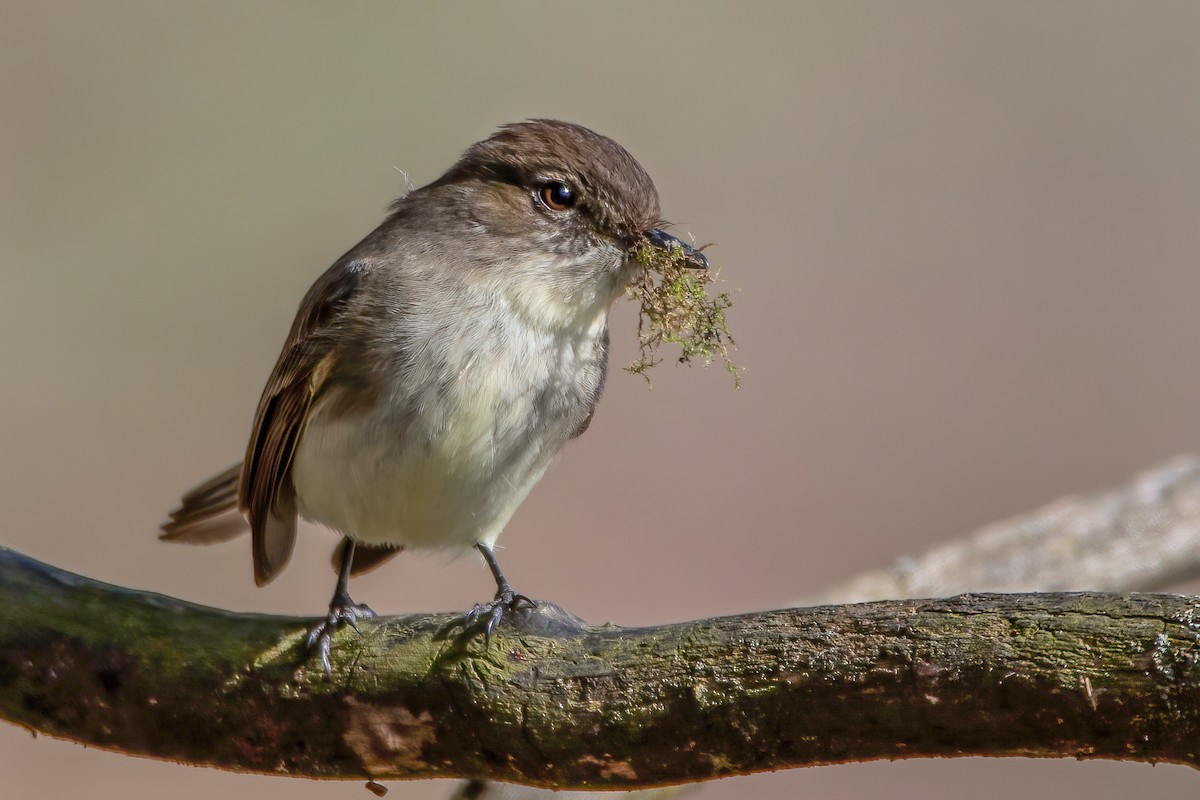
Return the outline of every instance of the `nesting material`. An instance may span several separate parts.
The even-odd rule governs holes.
[[[681,349],[676,363],[690,364],[695,359],[707,365],[719,360],[733,378],[735,389],[740,387],[741,371],[730,359],[729,350],[737,346],[727,326],[726,311],[733,306],[729,291],[709,296],[710,287],[719,281],[719,270],[698,268],[696,258],[681,246],[666,249],[642,242],[633,247],[633,257],[641,267],[626,291],[640,304],[638,335],[641,351],[638,360],[626,367],[626,371],[643,376],[649,382],[648,370],[662,362],[659,351],[664,344],[675,345]]]

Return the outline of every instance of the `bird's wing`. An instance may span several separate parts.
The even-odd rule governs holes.
[[[589,401],[588,414],[576,430],[572,433],[571,438],[577,438],[587,431],[593,419],[598,402],[603,391],[606,379],[610,345],[610,334],[606,325],[601,337],[597,341],[595,347],[595,355],[600,364],[600,379]]]
[[[315,283],[304,298],[280,356],[259,403],[238,489],[239,508],[246,514],[252,529],[255,581],[260,585],[266,584],[287,564],[294,546],[297,513],[295,492],[291,478],[292,459],[310,410],[338,361],[338,331],[345,325],[346,313],[368,272],[369,264],[362,259],[346,259],[335,264]]]
[[[368,573],[403,551],[403,546],[376,546],[360,543],[356,544],[350,571],[351,576],[357,576]],[[340,572],[345,547],[349,545],[350,539],[344,538],[334,549],[331,559],[331,563],[335,573]]]

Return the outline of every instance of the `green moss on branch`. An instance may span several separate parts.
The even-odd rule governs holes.
[[[1196,765],[1200,744],[1200,677],[1196,599],[1162,595],[967,595],[947,600],[889,602],[769,612],[642,629],[589,626],[551,605],[508,617],[488,649],[437,637],[447,615],[382,618],[337,636],[332,678],[300,658],[299,641],[308,619],[233,614],[96,583],[0,549],[0,717],[36,730],[119,751],[229,769],[324,778],[485,778],[564,788],[631,788],[807,765],[885,758],[961,755],[1019,755],[1171,761]]]

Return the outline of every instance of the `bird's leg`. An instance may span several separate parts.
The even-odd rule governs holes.
[[[514,591],[506,579],[490,546],[478,542],[475,546],[483,556],[496,582],[497,590],[493,600],[487,603],[477,605],[463,618],[463,627],[468,631],[478,623],[482,623],[486,641],[490,642],[490,635],[500,621],[506,611],[514,609],[523,603],[535,608],[536,602]]]
[[[343,624],[347,624],[357,632],[357,619],[377,617],[376,613],[364,604],[355,604],[348,592],[348,585],[354,558],[355,544],[352,540],[347,539],[343,548],[338,580],[329,608],[328,617],[308,632],[307,643],[310,654],[315,648],[326,675],[332,671],[329,657],[332,638],[334,634]]]

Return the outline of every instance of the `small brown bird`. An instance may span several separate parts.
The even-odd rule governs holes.
[[[327,617],[308,637],[327,672],[331,636],[339,626],[375,613],[350,599],[348,578],[370,570],[406,548],[479,549],[497,582],[495,598],[467,613],[463,625],[490,634],[506,610],[527,599],[512,590],[494,556],[493,545],[508,520],[566,442],[587,430],[604,385],[608,359],[610,307],[635,274],[630,250],[643,241],[662,248],[682,247],[697,268],[707,266],[702,255],[663,231],[656,188],[640,164],[616,142],[577,125],[550,119],[507,125],[472,147],[441,178],[396,200],[384,222],[325,272],[307,292],[259,404],[245,459],[189,492],[163,527],[163,540],[198,543],[224,540],[248,529],[252,532],[254,576],[262,586],[283,570],[293,550],[298,516],[325,525],[344,536],[334,556],[339,576]]]

